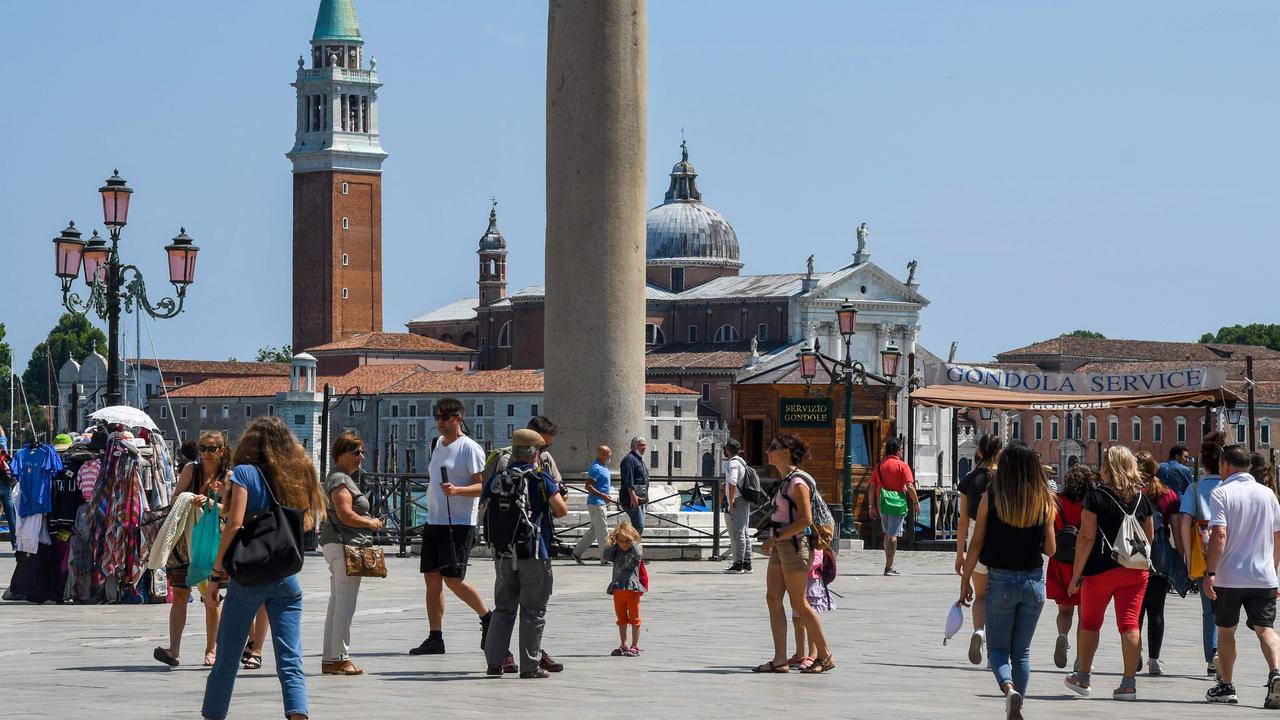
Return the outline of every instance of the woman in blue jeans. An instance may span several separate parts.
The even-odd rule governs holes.
[[[985,603],[988,660],[1005,699],[1005,720],[1022,720],[1021,710],[1030,675],[1030,645],[1046,598],[1042,555],[1052,556],[1055,550],[1055,535],[1052,531],[1056,504],[1036,453],[1024,443],[1014,442],[1001,453],[996,471],[980,503],[975,529],[962,573],[960,601],[966,604],[975,596],[970,578],[979,559],[988,569]]]
[[[285,716],[290,720],[305,720],[309,715],[300,636],[302,592],[296,576],[260,585],[244,586],[231,579],[224,602],[217,640],[217,657],[206,684],[202,715],[209,720],[226,719],[241,656],[258,609],[265,606],[270,625],[278,676],[282,688]],[[246,516],[269,506],[273,496],[283,506],[306,509],[304,528],[312,529],[324,507],[324,498],[309,456],[279,417],[260,417],[250,424],[236,447],[226,514],[227,518],[214,570],[223,573],[222,559]],[[254,712],[259,718],[266,713]]]

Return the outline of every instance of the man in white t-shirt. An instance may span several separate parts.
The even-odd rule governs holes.
[[[1260,484],[1249,474],[1250,460],[1247,448],[1238,444],[1223,447],[1219,465],[1224,480],[1210,494],[1210,531],[1209,550],[1202,590],[1213,601],[1219,637],[1218,652],[1218,683],[1205,694],[1208,701],[1235,704],[1238,700],[1232,682],[1233,668],[1237,654],[1235,635],[1241,608],[1245,610],[1247,626],[1257,634],[1269,671],[1264,708],[1280,710],[1280,638],[1274,630],[1278,586],[1277,567],[1280,563],[1280,503],[1270,489]]]
[[[428,518],[423,528],[420,567],[425,579],[429,635],[419,646],[409,651],[413,655],[446,653],[442,630],[446,587],[478,614],[482,627],[481,648],[491,619],[490,611],[477,591],[465,578],[471,551],[476,539],[477,507],[483,484],[484,452],[478,444],[462,432],[464,405],[455,398],[445,398],[436,403],[435,422],[440,436],[434,446],[429,463],[430,480],[427,494]]]

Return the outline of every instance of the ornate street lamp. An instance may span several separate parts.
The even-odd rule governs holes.
[[[807,386],[816,376],[816,372],[818,364],[818,353],[806,343],[797,354],[799,362],[802,378],[806,381]]]
[[[1239,407],[1227,408],[1226,415],[1228,423],[1232,425],[1239,425],[1241,422],[1243,414],[1243,410]]]
[[[902,353],[891,339],[885,349],[881,351],[882,367],[883,375],[887,378],[896,378],[898,374],[902,357]]]
[[[165,249],[168,255],[171,284],[175,287],[177,299],[164,298],[154,304],[148,298],[142,273],[135,265],[122,264],[119,255],[120,231],[127,223],[132,190],[115,170],[99,190],[102,197],[104,224],[109,228],[110,244],[95,232],[87,243],[83,242],[73,223],[55,240],[56,254],[55,274],[62,282],[64,308],[71,312],[85,316],[92,310],[108,323],[108,365],[106,399],[108,405],[120,404],[121,397],[119,386],[119,318],[122,308],[127,312],[144,311],[155,319],[167,319],[178,315],[183,309],[186,288],[193,282],[198,248],[184,230]],[[78,293],[71,292],[71,283],[79,273],[83,265],[84,279],[90,290],[88,297],[82,299]]]
[[[330,457],[329,450],[329,421],[331,409],[338,406],[350,395],[349,410],[352,415],[360,415],[364,413],[366,408],[366,398],[359,387],[351,387],[338,396],[334,396],[335,390],[332,385],[326,383],[323,388],[322,414],[321,421],[320,461],[321,465],[320,473],[322,478],[327,476]]]
[[[840,335],[848,341],[856,332],[856,326],[857,310],[847,298],[836,312]]]

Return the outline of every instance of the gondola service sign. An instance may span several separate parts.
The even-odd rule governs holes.
[[[1123,395],[1154,395],[1221,388],[1226,380],[1225,370],[1214,367],[1186,367],[1110,373],[1058,373],[1034,369],[985,367],[943,363],[927,366],[926,385],[946,385],[1016,392],[1066,396],[1062,402],[1038,402],[1032,409],[1094,409],[1111,407],[1108,396]]]
[[[832,423],[832,408],[830,398],[789,398],[785,397],[780,399],[780,427],[786,427],[817,428],[822,427],[830,427]]]

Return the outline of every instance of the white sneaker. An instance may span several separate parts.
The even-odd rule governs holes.
[[[977,630],[972,633],[968,654],[968,658],[971,664],[977,665],[981,663],[983,658],[983,647],[985,639],[985,630]]]
[[[1161,660],[1157,658],[1148,658],[1148,674],[1151,676],[1159,676],[1163,675],[1163,664]]]
[[[1023,716],[1021,710],[1023,703],[1023,697],[1016,690],[1010,689],[1005,696],[1006,702],[1006,720],[1023,720]]]

